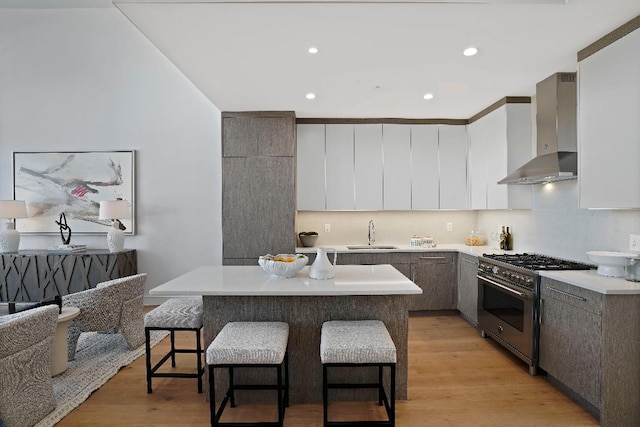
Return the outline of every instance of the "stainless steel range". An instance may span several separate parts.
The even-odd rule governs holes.
[[[483,338],[488,335],[528,364],[530,375],[536,375],[538,363],[539,317],[539,297],[540,281],[539,270],[583,270],[595,268],[589,265],[536,254],[524,254],[485,254],[479,258],[478,273],[478,320]]]

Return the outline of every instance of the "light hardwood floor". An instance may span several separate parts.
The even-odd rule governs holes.
[[[409,399],[397,403],[397,427],[482,426],[503,427],[522,426],[598,426],[597,419],[551,385],[542,376],[532,377],[528,375],[527,366],[490,340],[481,338],[476,330],[458,316],[428,316],[409,318]],[[156,378],[153,382],[154,390],[152,394],[146,394],[145,357],[141,357],[125,368],[59,423],[60,427],[83,426],[209,426],[209,408],[202,394],[197,394],[195,379]],[[322,426],[321,404],[294,404],[286,410],[285,426]],[[331,405],[331,418],[345,419],[384,414],[377,405],[357,403]],[[247,412],[252,416],[264,415],[267,420],[276,415],[270,407],[252,406],[225,411],[223,420],[231,421]],[[177,368],[194,366],[193,355],[180,355]],[[179,345],[193,345],[193,333],[187,335],[179,334]],[[168,349],[168,337],[154,348],[155,355]]]

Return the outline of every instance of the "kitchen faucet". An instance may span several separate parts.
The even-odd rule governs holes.
[[[368,226],[368,245],[373,245],[371,244],[375,243],[375,227],[373,221],[374,220],[370,220]]]

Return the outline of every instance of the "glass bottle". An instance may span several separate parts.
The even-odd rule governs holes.
[[[512,235],[509,230],[509,227],[506,227],[505,245],[505,249],[508,250],[512,250],[513,248],[513,244]]]
[[[502,230],[499,237],[499,246],[501,250],[505,250],[506,248],[506,233],[505,228],[506,227],[502,226]]]

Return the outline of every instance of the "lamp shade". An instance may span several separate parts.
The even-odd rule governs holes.
[[[115,219],[130,218],[130,210],[128,202],[125,200],[110,200],[108,201],[100,201],[99,214],[99,219]]]
[[[17,218],[25,218],[28,216],[27,213],[26,202],[18,200],[0,200],[0,218],[10,219]]]

